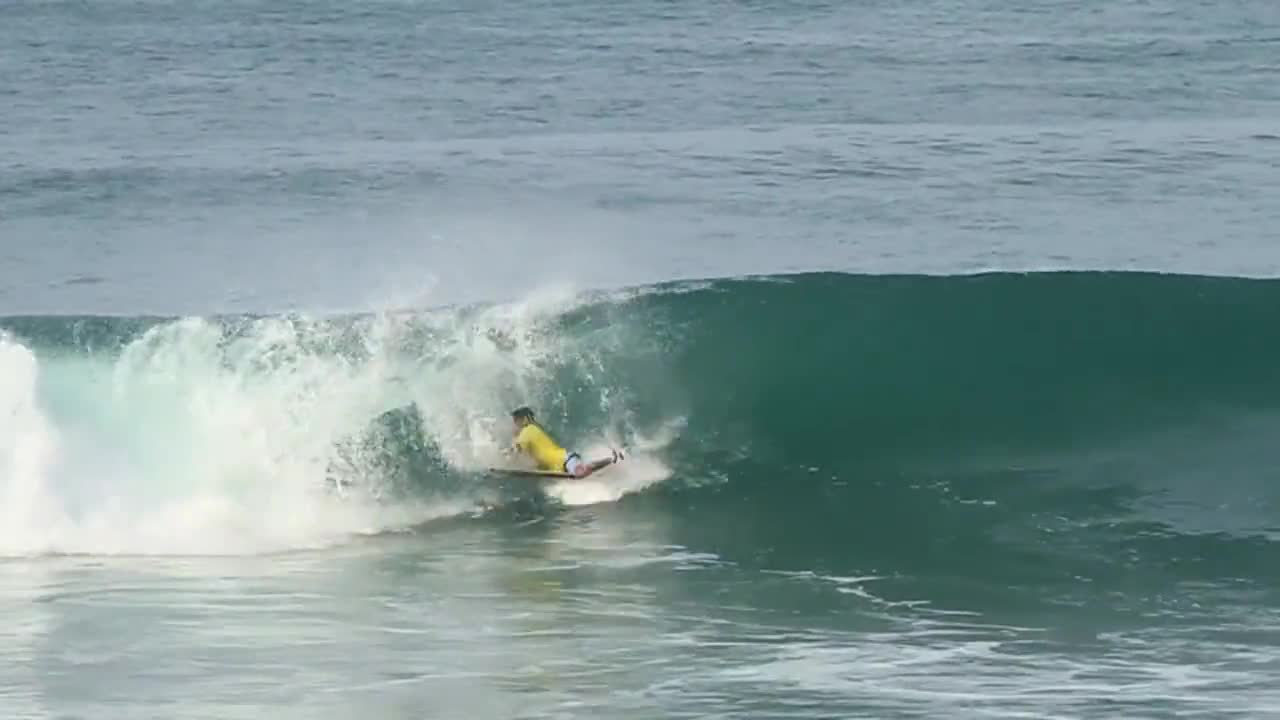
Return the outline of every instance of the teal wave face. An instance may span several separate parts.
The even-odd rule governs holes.
[[[835,575],[875,572],[929,579],[954,607],[987,608],[1015,603],[1027,586],[1063,601],[1077,595],[1093,603],[1126,584],[1144,588],[1236,578],[1263,584],[1276,577],[1280,495],[1271,479],[1280,461],[1280,370],[1274,361],[1280,334],[1272,315],[1280,305],[1280,282],[1114,273],[1066,273],[961,277],[855,277],[830,275],[725,283],[692,295],[654,295],[638,301],[665,332],[665,361],[689,408],[687,432],[673,448],[686,475],[718,479],[707,488],[667,487],[696,547],[715,547],[736,560],[771,567],[815,567]],[[715,540],[750,537],[751,549]]]
[[[683,331],[669,349],[671,370],[694,398],[690,403],[700,424],[750,444],[752,457],[823,465],[823,460],[897,462],[905,457],[970,455],[983,450],[1052,450],[1196,420],[1210,413],[1274,409],[1280,396],[1280,371],[1273,359],[1280,346],[1280,327],[1272,319],[1280,300],[1280,283],[1154,275],[1078,273],[933,278],[808,276],[785,282],[732,282],[693,296],[654,296],[640,302]]]

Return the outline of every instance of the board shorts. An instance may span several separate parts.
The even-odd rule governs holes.
[[[576,452],[570,452],[565,460],[564,467],[565,472],[576,475],[576,469],[582,465],[582,459]]]

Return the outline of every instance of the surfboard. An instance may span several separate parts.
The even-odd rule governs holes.
[[[488,473],[505,476],[538,478],[541,479],[571,479],[576,477],[568,473],[561,472],[532,470],[509,468],[488,468]]]
[[[506,468],[490,467],[486,470],[490,474],[509,477],[520,477],[546,480],[565,479],[580,479],[570,473],[558,471],[549,471],[518,468]],[[623,457],[619,452],[614,463],[601,468],[593,473],[590,478],[615,466]]]

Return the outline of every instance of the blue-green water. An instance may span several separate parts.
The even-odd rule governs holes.
[[[7,718],[329,718],[978,717],[1255,718],[1280,713],[1280,492],[1276,488],[1280,423],[1280,245],[1280,7],[1268,2],[527,4],[383,2],[18,2],[0,5],[0,556],[0,715]],[[484,476],[509,434],[507,410],[528,402],[563,440],[588,454],[624,444],[629,459],[594,479],[539,488]]]

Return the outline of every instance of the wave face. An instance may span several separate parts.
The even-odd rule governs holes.
[[[1137,566],[1182,577],[1271,577],[1280,498],[1274,480],[1279,415],[1280,284],[1270,281],[1113,273],[1049,273],[960,277],[803,275],[668,286],[588,297],[552,293],[508,304],[318,319],[295,316],[200,318],[9,317],[0,321],[0,497],[5,515],[0,552],[260,552],[338,542],[352,534],[396,530],[502,499],[500,489],[479,477],[509,437],[507,410],[530,403],[553,433],[586,454],[622,443],[633,451],[627,463],[591,482],[551,488],[568,505],[628,499],[618,507],[685,517],[690,540],[769,565],[801,557],[811,570],[867,569],[916,576],[976,571],[1005,586],[1030,578],[1119,575]]]

